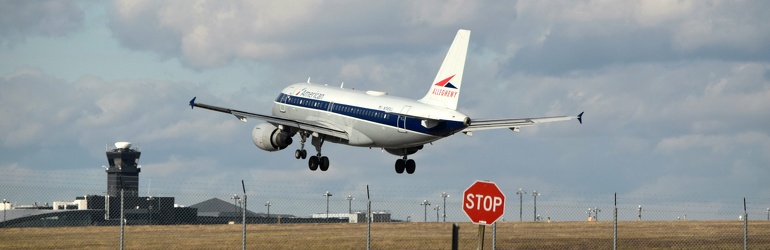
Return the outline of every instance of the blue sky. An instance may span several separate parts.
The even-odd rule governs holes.
[[[455,194],[447,201],[459,204],[459,194],[476,179],[495,180],[511,198],[519,187],[542,192],[538,204],[611,204],[611,194],[618,191],[628,204],[645,203],[679,207],[694,201],[735,202],[746,196],[755,209],[770,207],[770,136],[770,18],[764,13],[770,5],[762,0],[728,3],[717,1],[521,1],[501,3],[466,1],[396,1],[359,3],[354,1],[110,1],[2,1],[0,11],[0,104],[0,169],[5,173],[2,196],[23,203],[44,200],[63,200],[87,191],[104,189],[104,146],[122,140],[138,143],[142,148],[142,190],[151,178],[154,191],[171,195],[206,193],[205,197],[181,199],[188,205],[216,194],[237,192],[241,178],[255,187],[256,200],[301,198],[321,203],[323,191],[364,197],[366,183],[388,200],[413,203],[418,216],[422,199],[438,199],[440,192]],[[189,109],[186,103],[194,96],[206,103],[268,114],[273,99],[284,86],[311,78],[313,82],[384,91],[413,99],[424,95],[455,33],[460,27],[472,31],[459,110],[475,118],[573,115],[585,110],[585,123],[568,122],[525,128],[518,134],[505,130],[477,132],[471,137],[459,134],[429,145],[412,157],[419,163],[415,175],[396,175],[392,167],[396,157],[375,149],[327,145],[323,151],[333,162],[329,172],[310,172],[305,161],[293,160],[293,148],[271,154],[254,147],[248,135],[258,121],[242,123],[224,114]],[[45,192],[33,195],[17,190],[25,183],[69,186],[70,193]],[[65,176],[68,181],[49,182],[53,176]],[[732,213],[732,208],[717,207],[718,212]],[[339,210],[348,205],[340,200]]]

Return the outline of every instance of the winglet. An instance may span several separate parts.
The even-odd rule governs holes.
[[[191,99],[189,103],[189,104],[192,110],[193,108],[195,103],[195,99],[198,97],[195,97]]]
[[[582,117],[584,112],[582,112],[577,116],[577,120],[578,120],[581,125],[582,123]]]

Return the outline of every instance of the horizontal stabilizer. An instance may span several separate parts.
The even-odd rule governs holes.
[[[480,120],[472,119],[470,125],[464,130],[462,132],[506,128],[510,129],[516,132],[519,132],[521,127],[533,126],[538,123],[547,123],[552,122],[565,121],[573,119],[577,119],[582,125],[582,116],[584,112],[582,112],[577,116],[561,116],[549,117],[527,118],[494,119]]]

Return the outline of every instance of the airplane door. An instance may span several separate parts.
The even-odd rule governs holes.
[[[406,133],[406,127],[407,117],[404,115],[399,115],[397,121],[398,132],[402,133]],[[401,114],[408,114],[409,110],[410,110],[411,106],[404,106],[401,111]]]

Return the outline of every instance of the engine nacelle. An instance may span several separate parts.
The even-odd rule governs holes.
[[[412,147],[406,148],[385,148],[385,152],[386,151],[391,154],[398,156],[403,156],[410,155],[415,153],[423,148],[423,144],[419,146]]]
[[[288,146],[293,142],[292,138],[292,134],[287,131],[280,130],[275,126],[269,123],[263,123],[254,127],[252,134],[252,140],[255,145],[259,148],[263,150],[272,152],[284,149]]]

